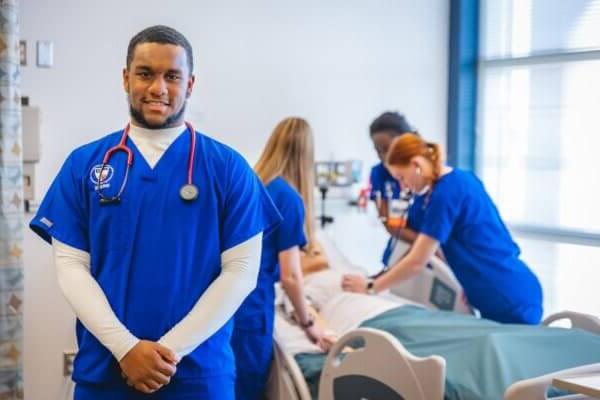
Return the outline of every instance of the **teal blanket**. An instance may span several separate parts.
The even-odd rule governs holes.
[[[505,389],[514,382],[577,366],[600,362],[600,336],[580,330],[521,325],[509,325],[450,312],[429,310],[411,306],[405,306],[393,309],[363,323],[362,326],[386,331],[395,336],[410,353],[422,357],[438,355],[446,359],[446,399],[467,400],[502,399]],[[298,354],[296,359],[309,385],[313,399],[317,398],[319,379],[325,356],[316,354]]]

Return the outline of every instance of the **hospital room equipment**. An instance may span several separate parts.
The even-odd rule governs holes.
[[[318,218],[322,229],[328,224],[332,224],[334,220],[333,216],[326,214],[325,205],[330,188],[351,188],[353,184],[358,183],[361,176],[362,162],[359,160],[347,160],[345,161],[317,161],[314,166],[315,180],[315,186],[318,188],[321,195],[321,214]]]
[[[334,346],[326,357],[320,378],[318,400],[371,398],[434,400],[444,398],[448,373],[445,359],[435,355],[419,357],[411,353],[396,337],[379,329],[359,328],[344,335]],[[273,400],[285,399],[296,400],[310,400],[311,396],[308,384],[294,355],[285,351],[286,346],[275,339],[275,357],[268,388],[268,399]],[[555,377],[586,373],[600,373],[600,363],[596,363],[546,374],[538,377],[515,382],[506,389],[504,396],[506,400],[546,399],[548,388]],[[546,325],[560,319],[570,319],[572,328],[579,328],[572,335],[585,335],[584,331],[600,334],[600,319],[582,314],[572,313],[559,313],[544,320]],[[323,244],[330,256],[332,268],[353,268],[341,254],[331,253],[336,250],[331,243]],[[342,349],[358,339],[363,343],[359,350],[342,355]],[[556,329],[557,334],[568,336],[569,330]],[[556,398],[574,398],[572,397],[552,397]],[[379,368],[371,368],[375,364]]]
[[[133,163],[133,153],[126,143],[129,134],[130,124],[127,124],[123,132],[119,143],[111,148],[105,153],[102,164],[99,168],[95,167],[92,171],[92,180],[96,183],[95,190],[99,194],[101,204],[112,204],[121,202],[121,196],[126,186],[130,168]],[[187,183],[181,187],[179,193],[181,198],[185,201],[192,201],[197,198],[199,192],[197,187],[193,182],[193,169],[195,154],[196,133],[193,127],[189,122],[185,122],[186,126],[190,133],[191,137],[191,141],[188,158]],[[124,152],[127,156],[126,168],[124,178],[116,195],[110,196],[103,193],[104,184],[110,180],[114,174],[114,170],[109,164],[111,157],[119,152]]]
[[[402,297],[433,308],[467,314],[475,313],[469,305],[463,289],[458,280],[448,265],[437,256],[433,256],[424,269],[417,275],[411,278],[396,284],[390,288],[390,292],[395,295]],[[410,245],[404,241],[396,240],[388,264],[387,268],[390,268],[404,256],[410,250]],[[336,250],[332,243],[330,243],[331,251],[335,252]]]

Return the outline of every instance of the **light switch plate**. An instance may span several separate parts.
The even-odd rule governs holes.
[[[53,41],[37,41],[37,67],[49,68],[53,66]]]

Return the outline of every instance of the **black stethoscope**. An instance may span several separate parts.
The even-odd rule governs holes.
[[[124,130],[119,143],[108,150],[105,154],[99,173],[95,190],[98,194],[100,198],[100,204],[110,204],[119,203],[123,192],[127,183],[129,171],[133,161],[133,153],[126,143],[130,127],[129,123]],[[124,178],[118,192],[115,196],[108,196],[102,193],[102,188],[104,172],[107,167],[111,157],[119,151],[127,153],[127,164]],[[188,122],[184,122],[191,135],[191,141],[188,159],[188,167],[187,182],[179,190],[180,197],[185,201],[193,201],[198,197],[199,191],[197,186],[193,184],[193,166],[194,162],[196,137],[194,127]]]

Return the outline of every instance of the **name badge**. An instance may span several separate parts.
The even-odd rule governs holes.
[[[387,223],[390,228],[402,228],[406,227],[409,204],[409,201],[402,199],[391,199],[388,204],[388,218]]]

